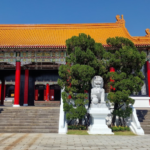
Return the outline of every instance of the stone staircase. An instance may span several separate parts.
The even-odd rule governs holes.
[[[137,115],[142,128],[143,128],[143,129],[145,133],[146,134],[150,134],[150,110],[137,110]]]
[[[60,101],[34,101],[34,105],[37,107],[59,107],[60,105]]]
[[[7,108],[0,108],[0,133],[58,133],[59,114],[59,107],[52,108],[48,107],[26,107],[14,108],[11,107]]]

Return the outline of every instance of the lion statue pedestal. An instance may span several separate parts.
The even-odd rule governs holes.
[[[106,118],[109,113],[110,115],[110,112],[106,105],[105,100],[105,90],[103,88],[103,81],[102,77],[98,76],[94,76],[91,83],[92,83],[92,87],[93,87],[91,91],[91,103],[90,108],[88,112],[91,116],[92,120],[92,123],[88,129],[88,133],[91,134],[114,134],[111,130],[106,124]]]

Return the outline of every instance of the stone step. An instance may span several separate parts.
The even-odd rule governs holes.
[[[57,118],[57,120],[43,120],[45,121],[41,120],[33,120],[35,121],[31,120],[21,120],[17,119],[19,120],[8,120],[4,121],[0,120],[2,123],[9,123],[7,124],[16,123],[35,123],[33,124],[38,123],[58,123],[59,122]]]
[[[0,115],[7,115],[5,116],[14,115],[25,115],[23,116],[28,115],[42,115],[40,116],[44,115],[48,115],[46,116],[51,115],[58,115],[60,113],[56,112],[58,113],[43,113],[45,112],[41,113],[32,113],[28,112],[26,113],[0,113]]]
[[[48,111],[44,110],[42,111],[34,110],[36,111],[27,110],[23,111],[25,110],[20,110],[12,111],[14,110],[10,111],[5,110],[7,111],[3,110],[5,111],[0,111],[0,113],[10,114],[11,113],[40,113],[38,114],[43,113],[59,113],[59,109],[54,110],[56,109],[52,110],[49,111],[47,110]]]
[[[58,133],[58,129],[0,129],[0,133]]]
[[[54,120],[59,120],[59,117],[54,117],[48,118],[44,117],[46,118],[34,118],[36,117],[32,118],[28,118],[30,117],[25,118],[21,117],[19,118],[15,117],[17,118],[6,118],[8,119],[4,118],[0,118],[0,123],[2,121],[6,121],[13,120],[11,121],[16,120],[21,120],[22,121],[26,120],[29,121],[27,120],[31,121],[42,120],[40,121]]]
[[[56,126],[59,124],[57,123],[25,123],[19,122],[21,123],[14,123],[16,122],[12,123],[14,122],[10,123],[6,123],[0,122],[0,126]]]
[[[0,113],[1,116],[16,116],[16,115],[20,116],[24,116],[28,115],[33,116],[37,115],[40,116],[54,116],[60,114],[58,113],[47,113],[43,114],[31,113],[26,113],[22,114],[20,113],[16,114],[6,113],[8,114],[4,113]]]
[[[34,119],[47,118],[49,119],[58,118],[58,116],[0,116],[0,120],[2,118],[21,118],[28,119],[28,118],[33,119],[36,118]]]
[[[150,130],[144,130],[145,134],[150,134]]]
[[[58,133],[59,115],[60,110],[57,108],[58,109],[32,108],[27,108],[29,109],[23,108],[9,108],[5,109],[0,109],[0,133]]]
[[[43,114],[37,113],[0,113],[1,116],[5,115],[6,116],[14,116],[18,115],[22,116],[23,115],[24,116],[29,115],[34,116],[35,115],[42,116],[46,115],[47,116],[52,116],[60,114],[58,113],[41,113]]]
[[[150,119],[145,119],[147,118],[143,119],[138,118],[140,122],[146,122],[144,121],[150,122]]]
[[[140,125],[144,128],[150,128],[150,125]]]
[[[39,118],[44,117],[42,118],[47,117],[45,118],[55,117],[59,115],[60,114],[56,114],[46,115],[48,114],[43,115],[39,115],[35,114],[37,115],[32,114],[28,114],[22,115],[23,114],[13,115],[15,114],[10,115],[0,114],[1,118],[4,117],[24,117],[25,118],[30,117],[34,117],[38,118],[39,116]]]
[[[8,117],[4,116],[0,116],[0,119],[4,119],[5,117],[5,120],[10,119],[14,119],[14,120],[18,119],[25,120],[31,120],[36,119],[37,120],[44,119],[51,120],[55,120],[59,119],[59,116],[54,117],[54,116],[45,117],[44,115],[44,117],[40,116],[41,117],[37,116],[33,117],[35,116],[23,116],[25,117],[21,116],[6,116]]]
[[[56,104],[48,104],[44,105],[34,105],[37,107],[60,107],[60,105]]]
[[[150,125],[150,122],[140,122],[141,126],[146,125]]]
[[[20,126],[22,127],[18,126],[0,126],[0,130],[3,129],[58,129],[58,126],[22,126],[24,127]]]
[[[59,113],[59,110],[55,109],[57,110],[53,109],[55,110],[46,110],[40,111],[36,110],[34,111],[28,110],[24,111],[26,110],[22,110],[18,111],[20,110],[16,110],[12,111],[14,110],[9,111],[7,110],[1,111],[1,113],[28,113],[26,112],[33,113]]]
[[[146,134],[150,134],[150,110],[137,110],[137,113],[138,119],[140,122],[141,126],[143,129],[145,133]]]
[[[20,114],[24,114],[22,115],[27,114],[37,114],[41,115],[48,114],[58,114],[60,112],[0,112],[0,114],[10,115],[11,114],[15,114],[13,115]]]

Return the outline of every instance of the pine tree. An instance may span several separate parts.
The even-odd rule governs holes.
[[[108,94],[108,98],[113,105],[114,109],[112,113],[113,114],[112,125],[114,125],[116,120],[116,116],[120,116],[119,117],[120,122],[122,117],[124,120],[124,118],[129,117],[132,112],[132,110],[130,106],[134,104],[134,100],[133,99],[129,97],[133,92],[138,92],[140,91],[143,84],[142,80],[144,77],[141,71],[142,66],[145,64],[146,58],[146,54],[143,52],[139,52],[134,45],[130,40],[122,37],[117,37],[113,38],[108,38],[106,43],[112,47],[106,54],[105,52],[105,59],[107,59],[107,67],[113,67],[115,68],[115,72],[107,73],[107,78],[111,78],[115,82],[109,82],[109,85],[116,89],[114,90],[116,91],[110,90],[112,91]],[[121,108],[125,107],[124,108],[124,109]],[[123,124],[122,121],[121,124]]]
[[[62,94],[62,96],[64,104],[64,111],[66,112],[66,116],[68,120],[79,119],[81,124],[81,118],[82,120],[85,116],[87,112],[85,105],[89,103],[88,99],[87,98],[87,94],[84,92],[89,90],[91,85],[90,82],[94,75],[103,75],[106,71],[104,64],[105,66],[105,61],[103,61],[103,56],[105,53],[105,51],[102,45],[103,44],[97,43],[88,35],[82,33],[78,35],[80,36],[74,36],[66,41],[67,50],[66,65],[61,65],[59,69],[59,76],[62,78],[57,81],[62,88],[65,87],[65,91]]]

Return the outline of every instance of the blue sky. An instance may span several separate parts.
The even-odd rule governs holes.
[[[126,27],[132,36],[145,36],[145,29],[150,27],[150,0],[0,0],[0,24],[38,24],[71,23],[101,23],[114,22],[116,21],[115,17],[118,13],[119,15],[123,14],[126,22]]]

